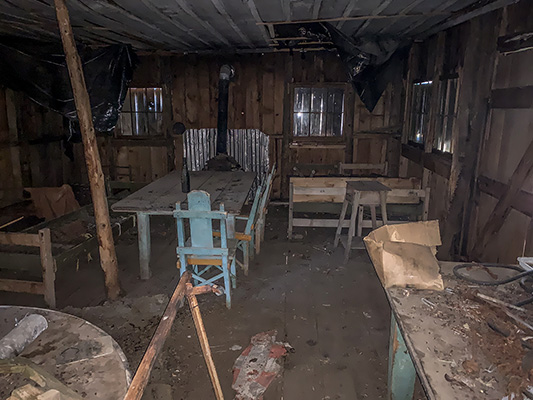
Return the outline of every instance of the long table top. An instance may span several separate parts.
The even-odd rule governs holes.
[[[240,213],[255,179],[256,174],[252,172],[234,171],[201,171],[190,173],[190,182],[191,190],[204,190],[210,194],[213,208],[218,208],[219,204],[223,203],[226,211],[233,214]],[[176,170],[146,186],[112,205],[111,209],[116,212],[143,212],[151,214],[172,214],[177,202],[186,202],[186,194],[181,191],[181,172]]]
[[[508,351],[520,351],[520,345],[516,343],[510,344],[509,340],[489,327],[487,321],[496,320],[512,329],[524,328],[505,317],[504,311],[498,311],[499,307],[478,299],[476,293],[480,293],[512,303],[520,300],[525,295],[516,283],[496,288],[475,286],[456,278],[453,273],[454,262],[440,262],[441,272],[446,289],[441,292],[437,291],[397,288],[388,288],[386,292],[393,312],[422,384],[429,399],[507,399],[509,375],[505,370],[511,362],[522,363],[521,354],[513,353],[510,361]],[[510,309],[510,312],[526,320],[531,315]]]

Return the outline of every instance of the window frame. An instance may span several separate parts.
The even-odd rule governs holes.
[[[435,81],[432,79],[416,79],[411,82],[411,92],[409,104],[409,128],[406,134],[407,143],[416,147],[424,148],[430,135],[429,136],[430,123],[432,115],[431,103],[432,99],[432,93],[434,89]],[[427,112],[425,114],[422,112],[418,112],[414,110],[416,100],[415,87],[422,84],[426,84],[428,88]],[[418,142],[412,139],[411,137],[416,125],[415,120],[415,115],[426,115],[426,132],[422,137],[422,141]]]
[[[347,124],[347,116],[348,112],[347,107],[347,98],[349,94],[349,87],[347,83],[342,82],[329,82],[311,83],[307,82],[305,83],[292,83],[290,89],[290,97],[289,101],[290,105],[290,130],[289,135],[291,144],[306,143],[325,143],[335,143],[344,144],[346,140],[348,133],[346,128]],[[342,130],[341,135],[337,136],[295,136],[294,133],[294,122],[295,124],[294,115],[295,114],[294,107],[295,88],[334,88],[343,89],[343,101],[342,124]]]
[[[145,96],[147,95],[146,90],[149,89],[159,89],[161,94],[161,111],[137,111],[131,111],[132,105],[130,102],[130,111],[123,111],[124,105],[122,106],[117,124],[114,131],[115,131],[114,138],[122,140],[154,140],[166,138],[165,128],[164,130],[165,122],[165,103],[164,94],[165,92],[163,86],[149,85],[144,86],[136,86],[128,87],[125,102],[132,99],[131,89],[145,89]],[[134,135],[132,130],[132,135],[127,135],[123,134],[123,128],[120,119],[125,114],[130,114],[130,121],[133,127],[135,113],[136,114],[160,114],[161,122],[161,131],[156,134],[140,135]]]
[[[454,133],[454,126],[457,120],[458,102],[460,87],[459,73],[453,73],[451,74],[443,75],[439,77],[439,91],[438,95],[439,99],[438,110],[436,110],[435,122],[435,129],[432,146],[432,151],[443,154],[453,154],[455,137]],[[442,150],[442,144],[440,149],[439,146],[439,139],[442,140],[446,139],[446,131],[451,118],[452,122],[449,149],[450,150]],[[450,102],[449,90],[451,81],[455,81],[455,88],[454,109],[451,114],[449,110]],[[444,112],[442,109],[443,103],[444,101]]]

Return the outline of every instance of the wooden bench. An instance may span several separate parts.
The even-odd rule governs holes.
[[[329,227],[336,228],[338,224],[338,215],[345,196],[346,188],[346,182],[349,180],[377,180],[393,190],[387,194],[387,204],[415,204],[415,199],[413,190],[419,190],[421,187],[421,180],[417,178],[391,178],[383,177],[371,178],[349,177],[316,177],[314,178],[290,177],[289,204],[289,218],[288,237],[293,238],[293,227]],[[305,203],[312,205],[312,209],[305,210],[310,213],[317,213],[327,211],[333,214],[338,214],[333,218],[298,218],[293,214],[302,210]],[[336,207],[322,207],[329,204],[334,204]],[[348,219],[343,226],[348,227],[349,221]],[[395,192],[396,189],[401,190],[407,190],[407,192],[403,191]],[[418,196],[416,202],[420,202]]]

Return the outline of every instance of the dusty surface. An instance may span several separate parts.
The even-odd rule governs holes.
[[[489,303],[476,296],[478,292],[511,302],[519,300],[524,294],[517,284],[500,287],[484,287],[470,284],[462,280],[457,280],[452,273],[453,263],[440,263],[446,290],[441,292],[394,288],[389,289],[396,313],[400,316],[399,323],[410,351],[417,355],[415,362],[418,371],[423,371],[423,378],[428,389],[430,399],[501,399],[513,393],[518,393],[532,384],[528,380],[529,368],[521,366],[528,350],[521,344],[521,339],[530,338],[533,332],[508,317],[500,306]],[[531,318],[531,308],[525,308],[524,311],[510,310],[514,314],[523,319]],[[488,324],[497,329],[505,334],[499,333]]]
[[[266,390],[265,400],[334,399],[378,399],[386,397],[388,347],[390,312],[384,292],[364,251],[354,251],[348,266],[342,266],[343,249],[332,249],[334,229],[308,230],[301,241],[290,242],[286,240],[286,208],[271,209],[267,219],[266,239],[261,254],[251,262],[249,277],[239,275],[237,288],[233,293],[233,308],[227,311],[222,298],[209,294],[200,296],[199,302],[216,364],[226,398],[232,398],[232,366],[241,351],[230,350],[236,345],[246,348],[252,336],[260,332],[274,329],[278,331],[278,340],[290,343],[296,351],[285,358],[283,375]],[[165,220],[156,218],[152,226],[152,262],[154,276],[145,283],[138,279],[138,255],[135,235],[131,233],[121,239],[117,247],[121,280],[126,296],[117,303],[104,305],[103,276],[95,260],[60,272],[57,285],[59,307],[74,306],[66,311],[82,316],[111,334],[122,347],[133,369],[137,366],[156,326],[164,306],[165,296],[169,296],[177,283],[178,275],[175,265],[175,240],[172,218]],[[214,399],[189,310],[181,308],[163,353],[156,363],[150,384],[171,384],[173,399]],[[1,293],[0,302],[5,303],[41,304],[41,297]],[[304,233],[305,229],[298,229],[296,233]]]

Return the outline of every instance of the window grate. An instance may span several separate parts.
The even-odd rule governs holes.
[[[293,136],[298,137],[335,137],[342,136],[344,115],[344,89],[335,87],[295,87],[294,92],[293,121]]]
[[[162,88],[130,88],[127,93],[122,109],[118,125],[118,132],[120,136],[133,137],[150,137],[163,135],[163,107]]]

